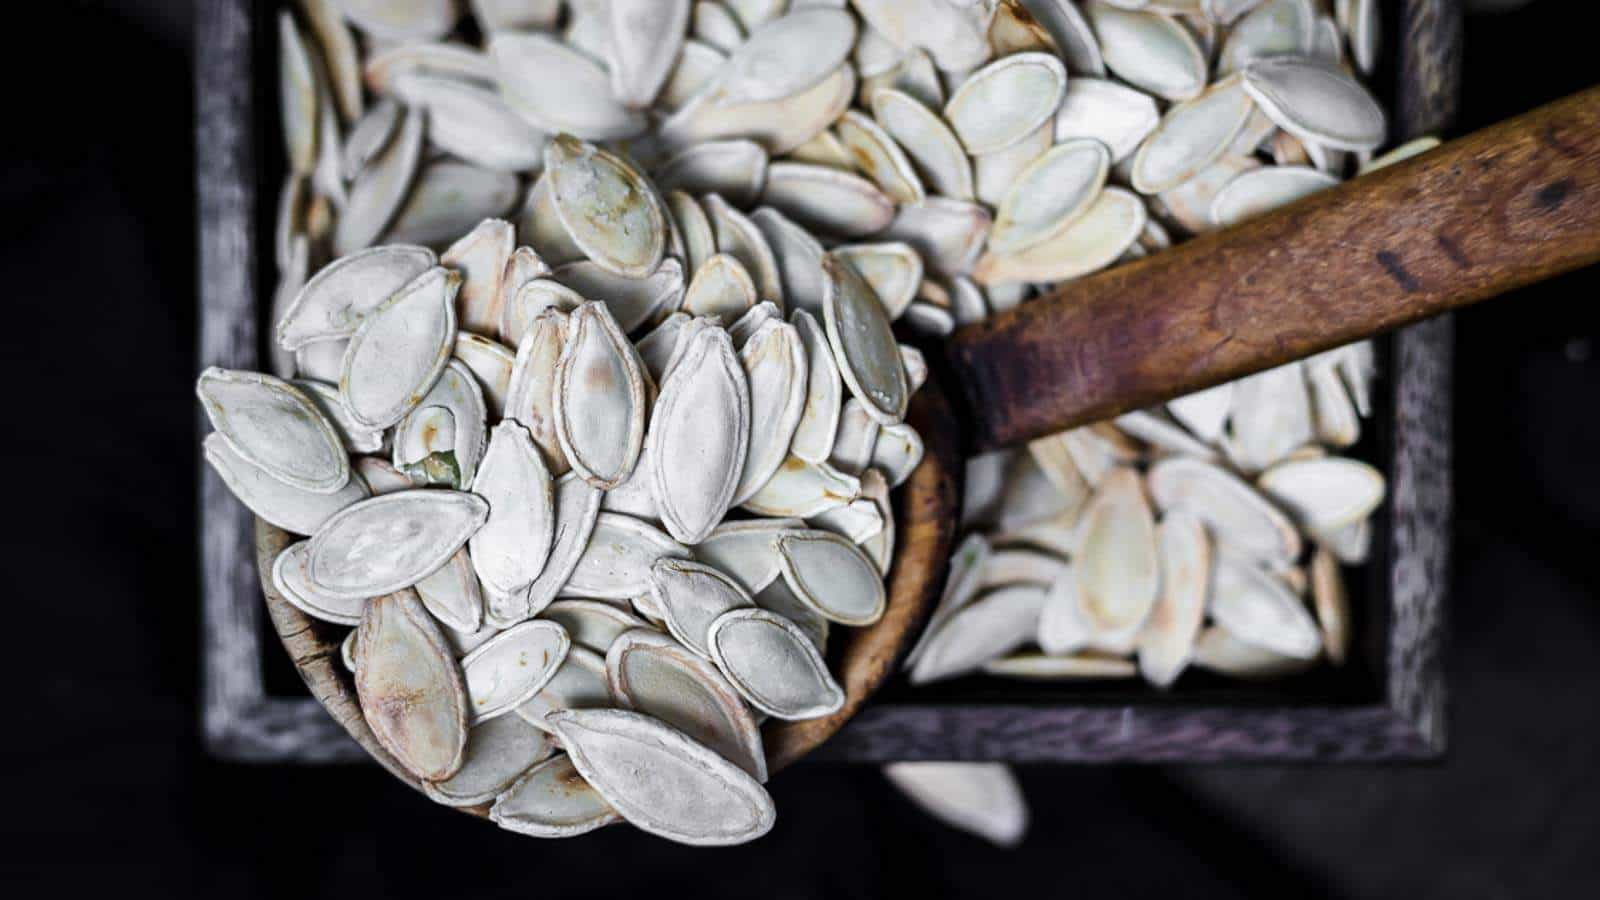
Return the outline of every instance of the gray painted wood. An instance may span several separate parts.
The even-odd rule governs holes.
[[[880,704],[868,707],[817,753],[820,759],[863,761],[906,759],[996,759],[1021,761],[1344,760],[1433,757],[1445,748],[1445,696],[1440,657],[1450,535],[1450,373],[1453,327],[1447,317],[1411,328],[1394,339],[1393,412],[1388,588],[1390,595],[1384,703],[1349,706],[1153,706],[1111,703],[1071,706]],[[255,108],[251,67],[254,4],[249,0],[214,0],[197,5],[197,186],[199,195],[201,280],[199,349],[201,364],[251,368],[258,363],[256,266],[269,256],[256,239]],[[200,474],[204,686],[203,731],[209,751],[224,758],[263,761],[329,762],[368,758],[315,699],[267,697],[262,680],[262,598],[254,568],[251,520],[208,468]],[[1446,130],[1454,117],[1461,63],[1460,0],[1408,0],[1401,12],[1402,33],[1385,42],[1401,49],[1397,128],[1402,137]]]

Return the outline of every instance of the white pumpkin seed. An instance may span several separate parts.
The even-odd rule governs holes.
[[[666,257],[646,278],[638,279],[619,276],[596,263],[587,260],[563,265],[555,270],[553,277],[583,298],[596,298],[604,304],[622,331],[631,332],[656,317],[668,314],[680,307],[685,291],[685,279],[682,267],[676,258]]]
[[[652,630],[640,629],[621,634],[606,655],[606,673],[609,690],[619,708],[641,712],[682,731],[685,735],[723,756],[761,783],[767,780],[767,768],[759,727],[735,688],[715,666],[670,638]]]
[[[426,42],[421,43],[400,43],[388,46],[370,45],[370,55],[363,68],[363,76],[368,88],[376,94],[388,94],[397,78],[410,72],[453,78],[457,80],[491,86],[497,82],[493,60],[476,48],[455,42]]]
[[[1286,563],[1298,557],[1302,546],[1299,534],[1288,518],[1247,484],[1218,466],[1197,459],[1169,458],[1152,467],[1147,478],[1152,499],[1163,512],[1181,509],[1195,515],[1206,525],[1214,539],[1239,555],[1269,563]]]
[[[1368,517],[1382,501],[1385,491],[1385,479],[1377,469],[1366,463],[1352,459],[1331,457],[1283,462],[1262,473],[1257,482],[1263,493],[1289,511],[1310,533],[1331,534]]]
[[[558,711],[574,709],[593,709],[610,707],[613,702],[607,683],[605,661],[602,655],[581,647],[572,647],[559,669],[540,692],[516,708],[517,717],[539,729],[548,731],[552,729],[547,717]]]
[[[827,167],[804,163],[775,162],[769,166],[762,201],[807,227],[848,237],[858,237],[880,231],[891,222],[895,214],[895,203],[870,182],[856,175]]]
[[[1140,193],[1157,194],[1176,188],[1213,164],[1225,154],[1251,117],[1254,107],[1239,75],[1214,84],[1198,96],[1171,108],[1133,158],[1131,184]]]
[[[1210,581],[1210,545],[1201,520],[1189,512],[1177,510],[1164,517],[1156,532],[1161,569],[1161,594],[1138,640],[1139,670],[1150,683],[1163,688],[1170,687],[1190,660],[1203,621]]]
[[[917,292],[923,284],[923,264],[920,255],[908,244],[901,242],[841,245],[832,251],[833,255],[844,260],[867,283],[882,305],[889,320],[897,319],[917,296]]]
[[[984,285],[1017,281],[1050,282],[1075,278],[1101,269],[1111,264],[1136,241],[1148,220],[1148,211],[1135,193],[1116,187],[1106,187],[1083,213],[1068,225],[1040,243],[1010,254],[985,253],[971,272],[974,279]]]
[[[1309,393],[1302,365],[1296,362],[1249,376],[1236,382],[1230,419],[1230,428],[1233,441],[1231,455],[1238,466],[1247,472],[1259,471],[1282,459],[1297,448],[1311,442],[1314,436]]]
[[[868,23],[894,45],[903,49],[919,47],[927,51],[941,69],[953,71],[969,69],[984,63],[991,54],[984,17],[977,8],[964,8],[944,0],[855,0],[852,5]]]
[[[540,692],[561,667],[569,652],[570,641],[564,629],[557,623],[537,620],[522,622],[497,634],[465,656],[461,663],[474,725],[505,715]]]
[[[532,767],[550,757],[554,748],[550,737],[514,716],[500,716],[472,728],[469,733],[462,767],[451,777],[441,781],[424,783],[424,790],[433,799],[448,806],[467,807],[490,802],[507,789]]]
[[[462,332],[456,335],[453,351],[455,359],[467,367],[483,390],[485,401],[491,415],[496,418],[502,417],[515,361],[515,353],[497,342],[481,336]]]
[[[622,634],[637,629],[650,629],[649,624],[625,610],[606,602],[574,599],[555,601],[540,616],[565,628],[573,644],[604,655]]]
[[[612,95],[625,106],[632,108],[648,107],[664,85],[677,59],[689,26],[691,3],[687,0],[609,0],[609,34],[607,62],[610,73]]]
[[[300,611],[316,619],[342,625],[358,625],[368,599],[364,597],[343,598],[325,595],[312,584],[306,574],[308,541],[300,541],[288,546],[275,558],[271,572],[273,584],[280,594]]]
[[[876,622],[883,614],[888,599],[881,576],[872,560],[851,541],[832,532],[813,530],[785,532],[776,538],[775,545],[783,578],[796,597],[827,619],[847,625],[862,626]]]
[[[1089,24],[1072,0],[1020,0],[1037,24],[1044,27],[1072,73],[1103,76],[1106,71],[1098,40]]]
[[[570,472],[557,481],[554,497],[555,531],[549,556],[542,571],[527,591],[526,608],[530,615],[536,615],[547,607],[568,582],[586,552],[596,525],[604,492],[590,485],[576,474]]]
[[[450,453],[458,473],[457,488],[471,484],[486,445],[486,421],[488,412],[481,388],[465,365],[456,360],[449,360],[445,369],[414,411],[409,414],[394,428],[393,465],[402,470],[422,463],[431,455]],[[447,413],[449,428],[437,428],[439,410]]]
[[[1301,600],[1282,583],[1250,561],[1233,557],[1224,552],[1214,556],[1212,580],[1207,609],[1213,619],[1240,640],[1289,657],[1306,660],[1314,659],[1321,650],[1321,637],[1317,626]]]
[[[210,367],[201,373],[195,391],[213,427],[222,435],[241,458],[293,488],[317,494],[336,494],[350,480],[349,464],[339,432],[308,395],[289,383],[269,375]]]
[[[406,200],[397,210],[383,240],[388,243],[410,243],[436,247],[450,242],[481,220],[506,215],[514,205],[520,186],[515,175],[442,159],[429,164],[419,173]]]
[[[495,799],[488,816],[500,827],[517,833],[546,838],[564,838],[585,834],[622,819],[582,777],[569,756],[562,754],[535,765]]]
[[[557,437],[571,467],[592,485],[604,489],[618,485],[632,472],[638,457],[644,433],[645,401],[641,362],[604,303],[585,303],[570,315],[566,342],[557,365],[554,409]]]
[[[627,108],[611,95],[610,77],[597,61],[545,34],[502,32],[490,36],[487,49],[493,60],[500,90],[506,102],[529,122],[548,133],[567,132],[583,140],[607,140],[633,136],[643,130],[647,122],[642,113]]]
[[[951,198],[933,196],[921,203],[901,206],[888,226],[875,236],[879,240],[896,240],[908,243],[923,256],[925,269],[944,276],[967,275],[982,249],[992,223],[990,213],[981,205]]]
[[[1318,622],[1322,633],[1323,649],[1330,662],[1337,666],[1344,664],[1349,651],[1351,609],[1338,561],[1331,551],[1319,547],[1313,555],[1311,565],[1311,589]]]
[[[290,486],[240,455],[222,434],[214,432],[203,441],[204,456],[233,494],[254,513],[274,525],[297,534],[308,535],[314,533],[333,515],[369,495],[368,487],[360,480],[352,477],[340,490],[330,494],[319,494]]]
[[[820,83],[847,60],[856,37],[855,19],[845,11],[827,9],[807,9],[794,11],[754,29],[746,40],[733,47],[724,67],[710,91],[712,101],[721,107],[791,98]]]
[[[790,220],[776,209],[764,206],[754,211],[749,218],[762,232],[777,267],[785,303],[797,309],[805,310],[813,316],[821,315],[822,277],[820,261],[824,250],[821,244],[805,229]]]
[[[754,496],[784,463],[806,402],[807,361],[801,337],[796,327],[780,320],[770,320],[757,329],[739,352],[739,358],[748,386],[750,427],[745,459],[733,497],[733,504],[742,503]]]
[[[946,104],[944,115],[970,155],[978,156],[1002,150],[1022,140],[1054,115],[1060,104],[1067,81],[1065,68],[1057,57],[1044,53],[1018,53],[992,62],[969,77]]]
[[[424,781],[444,781],[462,768],[468,733],[468,702],[462,675],[443,637],[413,592],[404,591],[377,597],[368,603],[360,624],[354,652],[354,682],[363,715],[381,745],[407,770]]]
[[[1079,139],[1060,143],[1032,162],[1017,177],[1001,203],[989,239],[989,249],[996,253],[1012,253],[1036,246],[1070,225],[1089,208],[1104,186],[1111,160],[1105,145],[1094,139]]]
[[[651,567],[649,578],[650,594],[662,616],[669,632],[683,645],[703,656],[711,656],[707,635],[713,621],[727,611],[753,606],[752,598],[734,579],[709,566],[688,560],[660,559]]]
[[[1266,0],[1233,24],[1219,52],[1218,71],[1223,74],[1236,72],[1254,59],[1285,55],[1311,55],[1314,46],[1317,12],[1311,0]]]
[[[1083,10],[1098,40],[1106,67],[1134,87],[1171,101],[1184,100],[1198,95],[1205,86],[1207,72],[1206,55],[1193,36],[1179,22],[1153,12],[1120,9],[1098,0],[1091,0]]]
[[[462,276],[462,283],[457,295],[458,325],[462,329],[489,337],[496,336],[501,321],[502,285],[515,249],[515,229],[510,223],[499,219],[488,219],[451,245],[441,256],[441,265],[458,270]]]
[[[694,194],[716,193],[741,206],[749,206],[760,196],[765,179],[768,157],[761,145],[749,140],[737,139],[696,144],[682,151],[663,164],[655,173],[655,182],[661,191],[681,190]]]
[[[298,174],[310,174],[316,160],[318,140],[319,99],[317,78],[306,42],[289,10],[280,12],[278,24],[279,56],[279,83],[281,122],[290,170]]]
[[[1223,227],[1233,225],[1338,184],[1338,179],[1312,168],[1289,165],[1277,165],[1244,172],[1229,181],[1213,198],[1209,216],[1215,224]]]
[[[879,125],[901,147],[934,193],[962,200],[971,200],[975,196],[972,167],[961,141],[940,116],[913,96],[900,90],[889,88],[875,92],[872,101],[873,113]]]
[[[931,631],[911,668],[910,680],[913,685],[951,678],[975,671],[988,661],[1008,653],[1034,638],[1045,601],[1046,591],[1036,586],[1018,585],[993,591],[953,612],[936,631]]]
[[[815,646],[799,628],[783,616],[753,607],[732,609],[712,621],[706,639],[712,659],[741,695],[756,708],[782,720],[795,721],[829,715],[842,708],[846,695],[830,673]]]
[[[735,14],[724,5],[716,0],[696,0],[693,10],[692,27],[693,36],[725,52],[731,52],[745,41],[744,27]]]
[[[834,130],[841,143],[851,155],[855,168],[874,181],[887,197],[897,203],[918,202],[926,198],[926,191],[919,176],[904,152],[879,124],[859,111],[849,110],[836,124]]]
[[[1223,627],[1213,626],[1203,630],[1196,642],[1193,665],[1238,679],[1249,680],[1275,679],[1303,672],[1312,665],[1312,661],[1293,658],[1241,640]]]
[[[506,420],[514,420],[522,425],[542,453],[552,476],[559,477],[571,468],[556,433],[554,408],[557,366],[567,338],[568,316],[558,308],[545,308],[533,321],[519,345],[507,391],[503,415]]]
[[[371,312],[435,264],[437,260],[433,252],[421,246],[387,245],[363,250],[337,260],[322,269],[304,285],[287,311],[278,321],[276,332],[278,343],[286,349],[297,350],[314,342],[324,342],[352,335]]]
[[[642,714],[618,710],[571,710],[552,715],[550,721],[581,775],[631,824],[656,835],[690,845],[718,845],[743,843],[769,832],[776,817],[771,798],[757,781],[734,764],[668,725]]]
[[[1136,665],[1130,660],[1103,654],[1083,653],[1067,656],[1055,656],[1043,654],[1020,654],[990,661],[982,667],[983,673],[1000,677],[1030,680],[1077,680],[1130,678],[1139,673]]]
[[[682,311],[688,315],[714,317],[724,322],[731,322],[755,306],[757,301],[757,290],[744,266],[733,256],[717,253],[708,258],[694,274],[684,295]]]
[[[806,462],[823,462],[828,460],[839,425],[843,384],[823,328],[807,309],[796,309],[789,318],[802,343],[808,370],[805,381],[806,391],[802,413],[788,451]]]
[[[742,367],[725,330],[710,327],[697,330],[689,339],[663,383],[651,420],[648,442],[651,448],[649,478],[662,522],[675,538],[691,545],[706,539],[733,501],[745,462],[753,418],[750,393]]]
[[[391,86],[394,95],[410,107],[426,110],[429,120],[429,139],[439,148],[477,166],[502,172],[517,172],[537,169],[540,164],[540,149],[547,136],[514,112],[494,89],[451,78],[417,73],[397,75]]]
[[[655,270],[663,257],[666,234],[666,218],[657,196],[641,172],[626,160],[563,134],[545,146],[545,168],[550,179],[551,195],[556,211],[569,235],[591,260],[617,275],[641,279]]]
[[[1002,763],[932,762],[898,762],[885,765],[883,771],[886,777],[928,814],[959,829],[975,834],[1001,847],[1013,847],[1021,842],[1027,831],[1029,816],[1025,798],[1010,768]],[[1042,0],[1056,9],[1074,10],[1069,0]]]
[[[703,90],[660,125],[656,135],[670,147],[681,148],[695,143],[731,138],[747,138],[762,144],[772,156],[781,155],[807,142],[834,122],[850,104],[855,92],[856,82],[853,67],[842,65],[822,81],[798,95],[782,100],[721,106],[711,102],[712,90]]]
[[[770,321],[782,321],[782,314],[777,305],[770,301],[762,301],[744,312],[731,324],[726,327],[735,349],[741,349],[762,325]]]
[[[776,548],[776,539],[785,532],[806,528],[802,520],[791,518],[760,518],[740,521],[726,521],[716,526],[707,538],[696,545],[693,551],[696,557],[731,578],[752,595],[758,594],[780,576],[781,570]]]
[[[359,501],[332,515],[317,528],[308,551],[308,578],[321,593],[344,598],[378,596],[408,587],[443,566],[489,516],[488,503],[472,493],[431,489],[402,491]]]
[[[1244,69],[1244,88],[1262,109],[1280,127],[1310,144],[1351,151],[1372,151],[1383,142],[1386,132],[1386,118],[1382,109],[1364,87],[1352,77],[1318,62],[1297,57],[1272,57],[1253,61]]]
[[[1160,580],[1154,523],[1137,472],[1121,467],[1106,476],[1083,511],[1079,527],[1077,563],[1075,569],[1080,615],[1091,631],[1089,646],[1121,655],[1131,650],[1155,603]]]
[[[365,317],[346,350],[339,380],[340,391],[353,420],[369,428],[386,428],[395,424],[418,405],[448,364],[456,335],[454,300],[461,281],[459,274],[437,266],[422,274]]]
[[[1167,410],[1202,441],[1213,444],[1221,437],[1232,402],[1233,382],[1229,382],[1168,401]]]
[[[633,598],[647,592],[651,565],[663,557],[688,558],[690,550],[647,522],[616,513],[599,512],[588,541],[569,577],[558,593],[562,596],[620,599]]]
[[[492,431],[480,470],[472,483],[472,491],[487,500],[491,509],[487,520],[468,542],[474,567],[485,586],[495,593],[524,594],[543,570],[551,548],[555,527],[551,476],[527,430],[515,421],[503,421]]]

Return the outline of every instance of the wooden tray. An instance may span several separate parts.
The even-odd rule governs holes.
[[[1351,583],[1357,635],[1351,661],[1341,669],[1322,668],[1278,683],[1242,684],[1191,672],[1165,695],[1136,684],[1069,687],[1015,683],[977,677],[911,690],[902,683],[890,685],[812,758],[851,761],[930,759],[1050,761],[1371,760],[1433,757],[1445,749],[1445,696],[1440,657],[1450,535],[1450,394],[1452,323],[1446,318],[1409,328],[1379,347],[1385,377],[1376,413],[1357,452],[1387,471],[1392,495],[1376,521],[1373,559]],[[270,227],[282,164],[272,77],[257,77],[274,71],[273,0],[210,0],[197,8],[196,81],[200,273],[199,364],[258,369],[265,331],[260,300],[271,295]],[[308,695],[269,691],[266,670],[284,650],[264,625],[250,516],[207,467],[199,473],[203,631],[203,736],[209,752],[226,759],[310,763],[370,759],[326,710]],[[1394,101],[1396,139],[1446,130],[1453,119],[1461,59],[1460,0],[1407,0],[1389,6],[1385,31],[1388,55],[1377,82]]]

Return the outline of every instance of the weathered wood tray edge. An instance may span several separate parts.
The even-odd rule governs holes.
[[[1383,703],[1360,706],[1066,706],[881,704],[865,708],[812,758],[833,760],[962,759],[1076,762],[1414,759],[1438,756],[1445,748],[1445,694],[1440,657],[1450,541],[1450,413],[1452,325],[1448,318],[1412,327],[1394,338],[1394,409],[1390,515],[1390,619]],[[256,161],[253,0],[215,0],[197,8],[196,83],[200,280],[198,353],[200,365],[254,366],[257,358],[256,281]],[[260,588],[256,580],[252,521],[209,470],[199,472],[200,550],[204,653],[202,734],[213,755],[236,760],[321,762],[363,759],[367,755],[315,700],[271,697],[263,685]],[[1401,13],[1397,135],[1405,137],[1448,129],[1455,112],[1461,60],[1460,0],[1405,0]]]

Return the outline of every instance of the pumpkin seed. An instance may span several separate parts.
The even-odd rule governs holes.
[[[847,112],[833,128],[841,143],[851,155],[854,167],[874,181],[887,197],[897,203],[918,202],[926,198],[926,191],[919,176],[904,152],[878,123],[860,112],[852,110]]]
[[[339,380],[340,391],[353,420],[369,428],[386,428],[395,424],[418,405],[447,366],[455,338],[454,299],[460,284],[460,275],[437,266],[422,274],[365,317],[346,350]]]
[[[412,108],[425,110],[429,119],[429,138],[437,147],[476,166],[503,172],[517,172],[537,169],[540,164],[539,149],[546,135],[516,114],[494,89],[448,77],[416,73],[397,75],[391,85],[394,96]]]
[[[644,278],[656,269],[663,256],[666,234],[665,214],[656,195],[642,173],[624,159],[563,134],[546,145],[544,153],[552,200],[559,218],[573,240],[589,259],[612,273],[631,278]]]
[[[607,62],[610,74],[612,95],[625,106],[632,108],[648,107],[661,89],[675,64],[689,24],[691,4],[686,0],[610,0]]]
[[[603,491],[593,487],[576,474],[570,472],[557,481],[554,494],[555,530],[550,552],[542,572],[533,582],[526,595],[526,610],[530,616],[539,614],[566,585],[586,553],[598,519]]]
[[[782,533],[774,540],[781,571],[786,583],[796,597],[827,619],[847,625],[869,625],[882,617],[887,600],[881,576],[872,560],[852,542],[831,532],[801,530]]]
[[[885,776],[927,813],[959,829],[970,832],[1002,847],[1013,847],[1021,842],[1027,830],[1029,819],[1028,809],[1022,791],[1009,767],[1000,763],[918,762],[896,762],[883,766]],[[1063,0],[1042,0],[1053,8],[1072,10],[1072,4]]]
[[[612,96],[610,78],[602,66],[582,52],[565,45],[547,34],[500,31],[489,38],[488,44],[502,96],[510,107],[536,127],[548,133],[567,132],[582,140],[592,141],[631,137],[646,127],[644,114],[627,108]]]
[[[1170,687],[1189,661],[1202,624],[1210,579],[1210,546],[1202,522],[1192,514],[1179,510],[1164,517],[1156,532],[1161,569],[1161,592],[1147,624],[1138,639],[1139,670],[1149,682],[1159,687]]]
[[[846,12],[827,9],[798,9],[754,29],[746,39],[733,48],[710,93],[712,102],[721,107],[791,98],[820,83],[847,60],[856,37],[855,19]]]
[[[554,278],[583,298],[600,298],[622,332],[631,332],[655,318],[676,310],[681,304],[686,289],[682,266],[676,258],[667,257],[644,279],[635,279],[617,275],[597,263],[586,260],[560,266],[554,273]]]
[[[448,806],[467,807],[490,802],[510,787],[530,768],[551,756],[554,744],[548,736],[514,716],[500,716],[472,728],[469,732],[463,765],[454,775],[441,781],[424,783],[424,790],[433,799]]]
[[[1299,534],[1287,517],[1248,485],[1216,465],[1199,460],[1174,457],[1157,463],[1149,472],[1148,485],[1153,500],[1165,514],[1178,508],[1192,513],[1204,523],[1214,538],[1241,556],[1266,562],[1287,562],[1298,557],[1302,546]]]
[[[458,323],[462,329],[490,337],[498,333],[504,296],[502,285],[515,249],[515,229],[510,223],[499,219],[488,219],[478,224],[473,230],[450,246],[441,256],[441,265],[461,271],[462,283],[457,295]]]
[[[554,676],[569,653],[570,641],[564,629],[556,623],[536,620],[523,622],[499,633],[466,655],[460,662],[475,725],[505,715],[539,693]]]
[[[1084,7],[1084,13],[1098,40],[1107,70],[1137,88],[1171,101],[1181,101],[1198,95],[1205,86],[1207,70],[1206,55],[1193,36],[1176,21],[1153,12],[1121,9],[1099,0],[1092,0]]]
[[[421,170],[405,201],[396,212],[384,238],[387,243],[412,243],[430,246],[439,246],[451,241],[481,220],[505,215],[514,205],[520,183],[515,175],[445,160],[431,163]]]
[[[349,482],[350,470],[340,434],[308,395],[289,383],[269,375],[209,367],[199,376],[196,391],[211,423],[241,458],[290,487],[316,494],[335,494]]]
[[[1338,184],[1338,179],[1312,168],[1289,165],[1277,165],[1244,172],[1229,181],[1213,198],[1209,217],[1218,226],[1233,225]]]
[[[894,45],[903,49],[919,47],[927,51],[941,69],[952,71],[969,69],[984,63],[991,54],[984,17],[978,9],[936,0],[855,0],[852,5],[868,24]]]
[[[1385,482],[1381,473],[1369,464],[1351,459],[1334,457],[1282,462],[1262,473],[1257,482],[1264,494],[1291,512],[1308,531],[1317,534],[1330,534],[1366,518],[1381,503],[1385,490]]]
[[[1038,245],[1068,226],[1087,210],[1104,186],[1111,160],[1106,147],[1097,140],[1081,139],[1060,143],[1032,162],[1017,177],[1001,203],[989,239],[989,250],[998,253],[1016,252]]]
[[[620,708],[642,712],[678,730],[738,766],[759,782],[767,780],[767,766],[757,722],[735,689],[715,666],[668,637],[650,629],[636,629],[620,635],[606,655],[606,676],[611,695]]]
[[[1106,187],[1092,203],[1069,224],[1038,244],[1006,255],[988,252],[978,262],[971,274],[981,284],[1027,281],[1054,281],[1075,278],[1101,269],[1111,264],[1135,242],[1147,222],[1148,211],[1136,194],[1117,187]]]
[[[567,580],[558,593],[562,596],[620,599],[636,597],[648,591],[650,568],[657,560],[665,557],[686,558],[690,555],[688,549],[648,523],[617,513],[599,512],[587,544]]]
[[[314,533],[333,515],[368,496],[368,487],[358,479],[349,479],[343,487],[331,494],[319,494],[290,486],[240,455],[222,434],[214,432],[205,439],[203,447],[205,458],[234,495],[254,513],[272,524],[297,534],[308,535]]]
[[[765,180],[768,157],[762,146],[750,140],[734,139],[693,145],[676,154],[655,172],[655,182],[662,191],[680,190],[695,194],[716,193],[741,206],[749,206],[760,196]]]
[[[833,255],[844,260],[867,283],[882,305],[889,319],[897,319],[912,302],[923,283],[923,266],[921,257],[909,245],[902,242],[884,242],[880,243],[841,245],[832,251]]]
[[[1371,151],[1382,143],[1386,132],[1386,119],[1383,110],[1361,84],[1352,77],[1318,62],[1297,57],[1270,57],[1252,62],[1244,70],[1244,88],[1268,116],[1281,128],[1309,143],[1350,151]]]
[[[562,710],[607,708],[613,703],[607,683],[604,656],[582,647],[572,647],[554,675],[539,692],[516,708],[517,717],[542,730],[552,731],[548,718],[551,714]]]
[[[358,501],[333,514],[315,531],[308,552],[308,576],[311,584],[330,597],[373,597],[407,588],[446,564],[488,518],[488,503],[473,493],[433,489],[402,491]]]
[[[993,221],[989,213],[982,205],[944,197],[932,196],[921,203],[903,205],[885,229],[875,236],[879,240],[904,241],[922,254],[925,269],[941,275],[952,276],[967,274],[981,251]],[[982,180],[980,159],[980,185]]]
[[[972,167],[961,141],[941,117],[910,94],[892,87],[875,92],[872,102],[872,110],[877,122],[892,140],[901,148],[931,189],[938,194],[962,200],[973,200],[974,188]]]
[[[953,612],[937,631],[931,631],[921,652],[911,667],[910,680],[912,684],[923,684],[955,677],[978,670],[985,663],[1009,652],[1033,639],[1045,601],[1045,590],[1033,585],[1017,585],[993,591]]]
[[[845,262],[829,253],[822,260],[825,283],[823,305],[826,333],[844,382],[873,418],[884,424],[895,424],[904,417],[909,397],[904,368],[884,308],[865,281]]]
[[[732,502],[737,505],[751,498],[770,480],[789,454],[789,448],[803,412],[806,400],[807,363],[802,339],[794,326],[780,320],[771,320],[762,325],[748,340],[738,354],[748,386],[750,426],[746,454]]]
[[[424,781],[443,781],[462,768],[468,733],[468,701],[462,675],[439,630],[412,591],[403,591],[376,597],[368,603],[362,617],[354,652],[354,682],[363,715],[381,745],[408,771]]]
[[[1290,657],[1241,640],[1223,627],[1213,625],[1203,630],[1196,642],[1193,665],[1235,678],[1247,680],[1275,679],[1301,672],[1310,667],[1311,661]]]
[[[716,526],[708,537],[695,546],[693,555],[734,580],[750,594],[758,594],[780,576],[781,570],[775,543],[777,537],[787,531],[805,528],[804,522],[794,518],[759,518],[741,521],[726,521]]]
[[[944,115],[970,155],[978,156],[1002,150],[1022,140],[1054,115],[1060,105],[1067,80],[1065,68],[1057,57],[1037,52],[1006,56],[983,67],[968,78],[946,104]]]
[[[1143,194],[1159,194],[1181,185],[1218,160],[1230,147],[1251,116],[1254,106],[1241,78],[1236,76],[1212,85],[1203,93],[1170,109],[1133,157],[1132,186]]]
[[[620,636],[635,629],[650,629],[649,624],[625,610],[606,602],[586,600],[571,599],[554,602],[542,612],[542,617],[565,628],[573,644],[604,656]]]
[[[639,713],[619,710],[569,710],[551,715],[550,721],[578,771],[618,813],[642,830],[689,845],[718,845],[744,843],[770,831],[776,817],[771,798],[755,779],[711,750],[664,723]]]
[[[841,709],[846,695],[831,675],[815,646],[799,628],[784,617],[753,606],[733,609],[717,617],[710,625],[705,639],[714,662],[742,696],[756,708],[779,719],[794,721],[829,715]]]
[[[588,302],[571,313],[567,338],[556,368],[556,386],[553,406],[556,435],[572,469],[595,487],[606,489],[621,483],[633,470],[643,440],[645,409],[642,363],[604,304]]]
[[[708,327],[693,333],[665,380],[652,415],[648,441],[651,448],[649,478],[663,524],[675,538],[694,545],[710,535],[733,501],[740,479],[752,430],[752,404],[744,373],[725,330]]]
[[[1223,552],[1214,557],[1212,580],[1207,609],[1213,619],[1241,640],[1295,659],[1313,660],[1321,650],[1321,637],[1317,626],[1299,598],[1281,582],[1248,560],[1240,559]]]
[[[489,814],[491,820],[506,830],[537,837],[560,838],[582,835],[622,819],[583,778],[568,755],[559,754],[532,767],[496,798]]]
[[[695,273],[684,296],[682,311],[693,316],[711,316],[730,323],[757,304],[756,288],[744,266],[732,256],[718,253],[708,258]]]
[[[368,597],[343,598],[324,595],[309,581],[306,573],[308,541],[300,541],[287,547],[275,558],[271,573],[273,584],[280,594],[299,610],[316,619],[343,625],[359,625]]]

